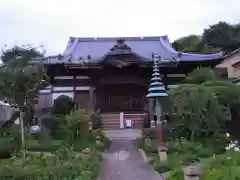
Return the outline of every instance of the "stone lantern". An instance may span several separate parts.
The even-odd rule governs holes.
[[[154,108],[156,120],[156,122],[155,123],[155,119],[151,119],[150,122],[151,128],[156,128],[156,132],[158,143],[158,148],[160,159],[160,161],[166,161],[167,159],[167,150],[164,143],[164,133],[163,135],[164,129],[164,117],[163,108],[161,102],[162,100],[168,96],[165,86],[162,81],[159,70],[159,58],[161,57],[157,57],[156,54],[153,54],[153,72],[150,85],[149,86],[148,93],[146,97],[148,98],[152,98],[154,101]]]

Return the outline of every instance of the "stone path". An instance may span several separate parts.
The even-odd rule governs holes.
[[[106,153],[103,154],[103,160],[101,168],[101,172],[98,180],[162,180],[163,178],[157,173],[152,169],[152,167],[145,163],[143,158],[136,146],[134,140],[136,136],[131,137],[131,133],[127,135],[128,132],[122,132],[123,135],[124,133],[124,138],[121,139],[121,133],[117,135],[111,136],[112,143],[109,149]]]

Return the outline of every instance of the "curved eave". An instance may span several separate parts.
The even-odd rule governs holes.
[[[180,61],[200,61],[215,60],[223,58],[223,53],[221,52],[213,54],[201,54],[185,53],[181,53]]]

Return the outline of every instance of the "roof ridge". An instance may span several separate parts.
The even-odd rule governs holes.
[[[123,39],[127,41],[160,41],[161,38],[167,38],[169,37],[165,35],[163,36],[135,36],[129,37],[131,36],[127,37],[73,37],[69,37],[69,40],[72,41],[76,40],[76,39],[81,42],[97,42],[101,41],[102,42],[106,41],[107,42],[111,41],[115,41],[119,39]]]

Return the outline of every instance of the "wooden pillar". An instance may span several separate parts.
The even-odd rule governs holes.
[[[89,89],[89,103],[90,101],[89,105],[90,107],[89,106],[90,110],[94,111],[95,110],[94,99],[94,87],[91,86]]]
[[[54,104],[53,98],[54,88],[54,84],[55,84],[54,80],[54,76],[49,77],[51,78],[51,84],[50,82],[51,90],[51,106],[55,105]]]
[[[73,77],[73,100],[77,105],[78,107],[78,105],[76,101],[76,87],[77,81],[76,83],[77,80],[75,74]]]
[[[164,80],[165,84],[164,82],[166,90],[168,90],[168,84],[167,80],[168,82],[167,73],[164,73]]]

